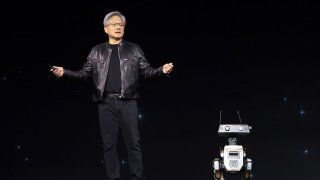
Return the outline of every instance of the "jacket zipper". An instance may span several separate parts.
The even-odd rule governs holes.
[[[118,54],[119,58],[120,68],[121,78],[120,76],[121,82],[121,93],[122,99],[124,97],[123,92],[124,94],[123,89],[122,77],[121,66],[121,59],[120,54],[119,50],[120,52],[120,47],[122,43],[120,43],[118,47]]]

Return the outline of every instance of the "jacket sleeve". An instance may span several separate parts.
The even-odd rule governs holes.
[[[149,63],[145,57],[144,53],[140,47],[138,45],[138,57],[139,67],[140,75],[144,76],[145,79],[153,78],[163,76],[161,75],[165,75],[164,74],[162,70],[163,66],[161,66],[157,68],[153,68],[150,63]]]
[[[77,70],[79,71],[74,71],[66,69],[64,69],[64,73],[63,77],[64,76],[71,79],[76,79],[87,80],[92,74],[92,59],[88,57],[86,62],[84,64],[82,68],[83,69]]]

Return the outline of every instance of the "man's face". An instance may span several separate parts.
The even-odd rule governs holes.
[[[108,34],[109,38],[117,39],[121,39],[123,37],[124,33],[124,25],[120,17],[118,16],[113,16],[109,19],[108,23],[104,28],[105,32]]]

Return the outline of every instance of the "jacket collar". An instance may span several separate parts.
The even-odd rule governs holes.
[[[119,46],[123,46],[126,42],[123,40],[122,40],[119,45]],[[110,50],[110,46],[109,42],[106,42],[107,49],[108,47]]]

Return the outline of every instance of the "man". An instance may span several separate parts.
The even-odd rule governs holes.
[[[106,15],[103,22],[105,32],[108,36],[108,42],[96,45],[91,50],[81,70],[77,71],[73,71],[62,68],[64,67],[53,66],[51,70],[55,76],[60,77],[65,76],[71,78],[85,79],[92,77],[94,85],[94,93],[93,95],[94,101],[98,101],[100,130],[103,143],[105,167],[106,167],[107,180],[115,180],[120,178],[120,171],[118,155],[116,150],[118,129],[120,129],[127,149],[129,166],[133,180],[140,180],[144,178],[142,156],[140,142],[140,137],[138,129],[138,116],[137,101],[139,98],[139,74],[147,78],[159,77],[171,73],[173,67],[172,63],[165,64],[158,68],[152,68],[150,64],[146,59],[144,54],[139,45],[125,41],[123,39],[126,20],[123,14],[118,11],[113,11]]]

